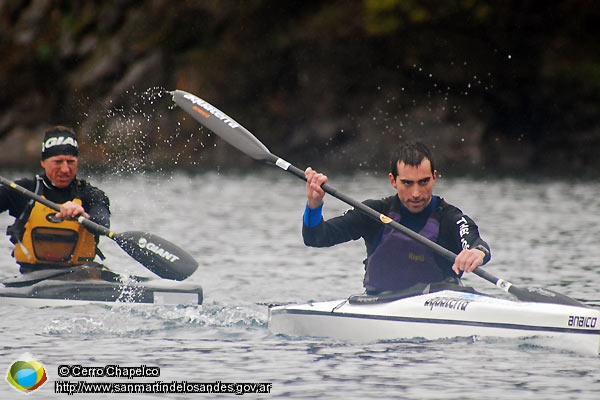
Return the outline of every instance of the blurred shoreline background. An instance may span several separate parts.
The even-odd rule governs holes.
[[[593,1],[501,1],[352,0],[336,1],[294,0],[113,1],[0,0],[0,105],[0,168],[37,168],[43,130],[54,124],[70,125],[79,133],[84,167],[108,173],[181,169],[195,171],[246,167],[253,162],[175,108],[166,90],[184,89],[215,105],[251,131],[274,153],[298,165],[343,170],[387,170],[389,151],[399,139],[421,139],[435,148],[440,168],[456,174],[554,174],[595,177],[600,163],[600,54],[597,48],[600,37],[600,12]]]

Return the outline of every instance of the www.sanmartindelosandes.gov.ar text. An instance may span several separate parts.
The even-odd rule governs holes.
[[[142,382],[134,382],[128,381],[135,378],[159,378],[161,372],[159,367],[143,365],[131,367],[116,365],[94,366],[70,365],[59,365],[57,375],[61,378],[127,378],[127,382],[90,382],[83,380],[57,380],[54,384],[54,393],[65,393],[71,395],[78,393],[138,393],[142,394],[169,393],[183,394],[188,393],[212,393],[241,395],[247,393],[271,393],[272,383],[234,383],[217,381],[213,382],[164,381]]]
[[[57,380],[54,385],[54,392],[72,395],[76,394],[93,393],[109,393],[142,394],[173,393],[181,394],[198,393],[210,393],[242,395],[248,393],[270,393],[272,388],[272,383],[231,383],[218,381],[210,383],[180,381],[162,382],[164,381],[146,382],[128,382],[124,383],[118,382],[99,382],[73,381]]]

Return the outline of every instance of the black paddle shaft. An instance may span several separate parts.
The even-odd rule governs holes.
[[[60,213],[60,205],[53,202],[5,178],[0,176],[0,183],[9,187],[17,192],[38,202]],[[110,237],[111,231],[105,227],[83,217],[80,217],[76,220],[92,232]]]
[[[180,90],[171,92],[174,102],[202,125],[210,130],[236,148],[254,159],[275,165],[284,170],[306,181],[304,172],[290,163],[271,153],[266,146],[244,127],[226,114],[211,104],[190,93]],[[328,184],[323,184],[322,188],[327,193],[350,205],[382,223],[386,224],[424,245],[451,261],[455,260],[456,254],[396,222],[389,217],[347,196]],[[502,279],[498,278],[479,267],[472,272],[511,294],[523,301],[585,306],[578,301],[547,289],[533,287],[521,289]]]
[[[185,279],[196,271],[198,264],[194,258],[178,246],[152,234],[135,231],[117,233],[80,215],[76,220],[92,233],[109,237],[133,258],[145,267],[159,276],[166,279],[179,280]],[[5,178],[0,176],[0,183],[7,186],[21,194],[43,204],[56,211],[60,212],[60,205],[53,202]]]
[[[393,220],[389,217],[348,196],[326,183],[321,186],[324,191],[329,194],[359,210],[374,219],[389,226],[431,249],[448,260],[454,262],[456,254]],[[536,302],[582,306],[586,306],[574,299],[551,290],[537,287],[529,287],[522,289],[505,280],[496,277],[478,266],[472,273],[492,283],[507,292],[513,295],[522,301]],[[304,171],[294,166],[288,162],[272,154],[271,157],[265,157],[265,162],[273,164],[306,181],[306,177]]]
[[[332,186],[326,183],[327,184],[320,185],[325,192],[348,204],[382,223],[390,226],[394,229],[400,231],[414,240],[430,248],[450,261],[454,261],[456,257],[454,253],[434,242],[411,230],[388,217],[367,206],[363,203],[349,197]],[[286,170],[296,176],[306,181],[305,173],[300,169],[290,164]]]

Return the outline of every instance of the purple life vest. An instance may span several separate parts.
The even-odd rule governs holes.
[[[443,272],[436,262],[434,252],[427,247],[419,243],[393,228],[385,226],[380,243],[366,261],[366,271],[364,279],[364,286],[368,292],[377,292],[393,290],[403,290],[419,282],[424,283],[438,282],[444,279]],[[439,221],[431,216],[419,234],[435,242],[439,234]],[[400,221],[400,215],[391,211],[388,215],[396,221]]]

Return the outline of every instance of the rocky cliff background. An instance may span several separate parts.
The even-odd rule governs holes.
[[[194,171],[248,166],[252,161],[200,127],[173,104],[165,90],[180,89],[189,91],[217,106],[250,130],[274,152],[303,167],[387,170],[389,150],[402,138],[422,139],[435,148],[441,170],[480,173],[594,174],[600,163],[600,51],[600,12],[593,1],[375,0],[266,0],[132,1],[0,0],[0,167],[30,168],[38,165],[43,129],[54,124],[71,125],[79,134],[85,166],[110,172],[182,168]]]

